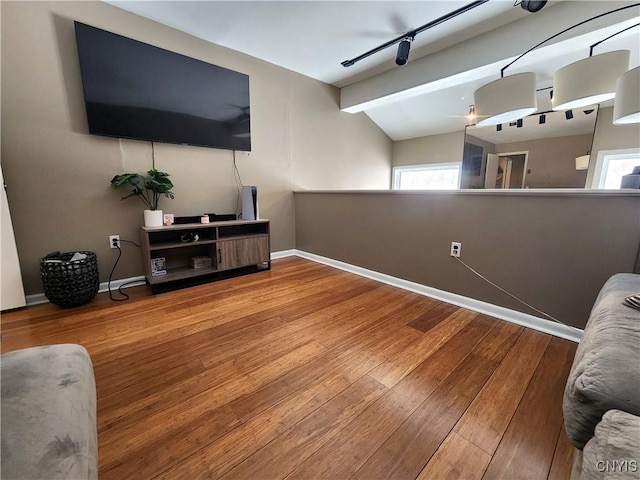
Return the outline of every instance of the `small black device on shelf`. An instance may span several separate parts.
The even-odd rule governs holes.
[[[184,224],[201,223],[201,215],[194,216],[180,216],[174,218],[174,223],[179,225]],[[222,214],[208,213],[209,221],[212,222],[228,221],[232,221],[237,219],[235,214]]]

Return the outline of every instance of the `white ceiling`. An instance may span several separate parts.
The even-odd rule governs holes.
[[[339,87],[349,86],[349,93],[386,90],[395,94],[385,98],[386,92],[380,93],[381,101],[363,102],[362,107],[353,111],[365,111],[394,141],[462,130],[466,123],[465,117],[476,88],[499,77],[499,69],[515,57],[508,51],[509,39],[487,49],[487,62],[481,69],[473,66],[482,54],[467,53],[470,58],[460,61],[452,55],[450,61],[461,63],[458,74],[434,82],[425,80],[418,88],[402,78],[405,73],[407,78],[419,57],[425,66],[443,50],[452,51],[462,42],[472,52],[475,37],[491,35],[512,25],[535,34],[513,40],[530,48],[549,34],[537,38],[535,20],[549,24],[555,8],[566,16],[567,8],[580,8],[574,22],[592,16],[588,13],[599,4],[609,10],[632,2],[601,2],[572,0],[549,2],[538,14],[527,13],[511,0],[493,0],[418,35],[412,45],[409,64],[403,68],[395,66],[396,47],[391,47],[345,69],[340,62],[357,56],[383,43],[467,4],[471,0],[415,1],[213,1],[127,1],[107,0],[111,4],[222,46],[230,48]],[[535,51],[509,70],[509,74],[521,71],[536,71],[539,87],[550,86],[554,70],[587,56],[589,45],[625,27],[637,23],[640,9],[633,9],[633,14],[607,23],[595,22],[592,28],[581,29],[570,38]],[[631,67],[639,65],[639,27],[602,44],[595,54],[621,48],[631,49]],[[495,54],[505,49],[504,58]]]

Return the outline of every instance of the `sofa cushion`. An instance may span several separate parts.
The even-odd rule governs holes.
[[[87,351],[80,345],[63,344],[32,348],[1,354],[1,399],[2,417],[1,440],[2,479],[97,479],[97,467],[96,389],[92,365]]]
[[[583,451],[581,479],[589,480],[593,479],[610,480],[618,479],[623,480],[640,479],[640,417],[617,410],[611,410],[606,412],[602,420],[595,428],[595,435],[586,445]]]
[[[616,274],[607,281],[600,292],[593,307],[581,341],[578,347],[564,393],[563,406],[566,428],[568,437],[577,448],[582,449],[593,435],[595,427],[607,410],[616,409],[640,415],[640,332],[640,312],[623,304],[625,297],[640,290],[640,275],[630,274]]]

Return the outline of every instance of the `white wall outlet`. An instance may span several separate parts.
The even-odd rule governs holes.
[[[451,244],[451,248],[450,255],[453,257],[457,257],[459,258],[461,254],[461,243],[459,242],[452,242]]]
[[[109,238],[109,242],[110,248],[114,249],[116,248],[120,248],[120,239],[119,235],[110,235]]]

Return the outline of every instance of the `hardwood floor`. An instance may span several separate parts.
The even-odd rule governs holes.
[[[99,474],[101,479],[147,478],[302,479],[444,479],[569,479],[573,451],[564,434],[561,406],[563,389],[577,345],[573,343],[291,256],[273,262],[273,270],[151,297],[147,287],[126,290],[133,298],[117,304],[103,294],[86,306],[65,310],[48,304],[2,314],[2,351],[54,343],[80,343],[89,350],[94,364],[98,394]]]

